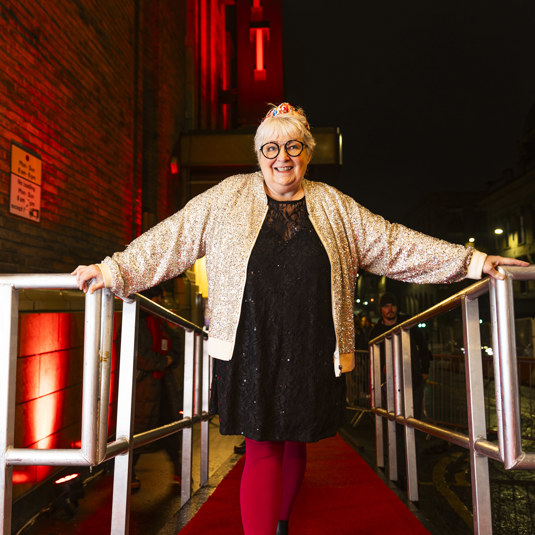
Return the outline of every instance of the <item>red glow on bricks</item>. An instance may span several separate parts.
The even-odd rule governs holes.
[[[35,313],[21,314],[19,330],[19,354],[17,370],[15,446],[25,448],[48,449],[68,447],[75,440],[79,440],[81,408],[83,336],[84,317],[81,313]],[[46,466],[35,466],[13,471],[13,482],[17,484],[36,483],[47,477],[53,472],[54,468]],[[70,436],[74,433],[78,434],[78,438]]]
[[[13,475],[12,480],[13,484],[21,484],[28,483],[32,481],[33,481],[33,474],[28,473],[28,471],[20,469],[18,469],[13,471]]]
[[[27,397],[23,407],[25,425],[22,439],[24,447],[37,445],[41,448],[56,447],[57,438],[56,434],[61,427],[69,392],[65,389],[69,382],[69,374],[72,359],[76,358],[71,348],[75,324],[73,316],[65,313],[45,313],[41,314],[31,314],[24,318],[25,335],[21,336],[21,353],[29,352],[33,353],[24,359],[22,369],[31,372],[31,376],[27,377],[29,388],[24,392]],[[34,336],[28,336],[31,331]]]

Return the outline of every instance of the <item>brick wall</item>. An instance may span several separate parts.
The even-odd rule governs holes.
[[[5,0],[0,5],[0,272],[67,272],[80,263],[94,262],[122,247],[140,232],[142,211],[150,211],[154,223],[178,208],[173,198],[173,179],[167,171],[172,151],[182,124],[185,14],[186,2],[171,0],[158,1],[110,0]],[[12,141],[38,154],[43,161],[40,223],[9,214],[10,154]],[[143,198],[154,199],[145,208]]]
[[[182,123],[185,14],[186,2],[171,0],[152,1],[116,0],[4,0],[0,5],[0,273],[27,272],[68,272],[78,264],[96,261],[122,247],[141,232],[144,199],[155,199],[147,209],[154,213],[153,223],[178,209],[168,171],[171,154]],[[22,314],[19,329],[19,348],[15,442],[20,447],[73,448],[80,439],[83,314],[61,312]],[[37,223],[9,213],[11,146],[13,142],[40,156],[42,165],[41,217]],[[15,470],[15,497],[55,470],[51,467],[21,467]],[[145,96],[144,89],[151,85],[153,93]],[[112,388],[112,404],[117,394]],[[115,418],[112,405],[111,426]]]
[[[3,0],[0,4],[0,273],[69,272],[78,264],[94,262],[122,248],[143,230],[180,208],[181,176],[169,172],[170,159],[177,154],[178,141],[187,117],[187,127],[221,127],[219,96],[225,39],[225,0]],[[83,313],[68,313],[56,308],[52,311],[20,314],[15,445],[22,447],[61,448],[76,447],[80,437]],[[40,221],[36,222],[9,213],[12,143],[38,155],[42,162]],[[49,467],[19,467],[14,474],[16,497],[56,469]],[[196,67],[200,40],[212,43],[202,62],[212,68],[200,71]],[[111,388],[110,429],[114,427],[116,391]],[[199,87],[211,87],[205,95]]]
[[[16,391],[15,428],[15,447],[49,449],[68,448],[80,448],[82,399],[84,312],[51,312],[21,313],[19,323],[19,336]],[[58,469],[50,466],[20,466],[14,468],[14,497],[18,497],[34,485]],[[120,314],[116,313],[114,327],[109,419],[110,434],[115,433],[117,394],[117,342]]]

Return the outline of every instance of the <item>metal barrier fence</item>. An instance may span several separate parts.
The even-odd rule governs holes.
[[[515,338],[513,280],[535,280],[535,266],[525,268],[511,267],[498,268],[506,276],[503,281],[485,279],[465,289],[437,305],[397,326],[370,342],[372,409],[375,415],[377,465],[384,468],[383,418],[387,423],[389,479],[398,480],[396,441],[396,424],[403,424],[408,496],[411,501],[418,501],[415,428],[469,450],[470,458],[474,528],[475,534],[492,534],[492,523],[488,461],[489,457],[504,464],[505,469],[535,469],[535,453],[522,451],[522,431],[520,389]],[[436,424],[415,419],[413,408],[410,342],[410,329],[457,306],[462,310],[463,328],[467,434]],[[488,367],[486,373],[481,351],[479,297],[489,292],[493,355],[494,415],[496,426],[497,442],[488,440],[485,406],[490,407],[491,403],[485,403],[485,381],[491,377]],[[381,347],[384,347],[386,374],[381,369]],[[386,380],[386,397],[382,392],[382,380]],[[458,418],[454,414],[450,419]]]
[[[369,351],[363,350],[357,350],[355,353],[355,368],[350,372],[344,374],[346,381],[346,407],[355,412],[350,423],[355,427],[366,413],[371,413],[370,372],[370,368]]]
[[[66,466],[95,466],[114,457],[111,535],[128,534],[130,511],[130,487],[133,449],[165,437],[182,430],[182,471],[181,504],[185,503],[191,496],[192,446],[192,426],[200,421],[201,429],[200,453],[201,461],[200,476],[201,486],[208,480],[208,439],[210,364],[203,342],[208,336],[204,330],[140,295],[123,302],[119,376],[118,383],[116,439],[108,443],[107,431],[110,385],[114,300],[113,294],[105,289],[85,296],[85,312],[81,447],[77,449],[35,449],[14,447],[16,372],[18,339],[19,289],[77,289],[75,278],[67,274],[0,275],[0,360],[2,367],[0,380],[0,535],[11,535],[12,497],[12,479],[13,467],[19,465]],[[183,419],[133,436],[133,420],[137,351],[137,327],[140,307],[185,330]]]
[[[432,423],[458,429],[467,429],[468,423],[464,355],[433,355],[425,391],[424,406],[425,420]],[[535,435],[534,422],[532,416],[535,410],[535,358],[517,356],[521,425],[521,438],[527,441],[535,441]],[[495,385],[493,361],[492,356],[482,355],[483,377],[485,388],[485,410],[488,433],[497,432],[497,425],[495,407]]]

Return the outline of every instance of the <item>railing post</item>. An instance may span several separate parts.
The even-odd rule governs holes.
[[[398,481],[397,454],[396,431],[396,421],[390,417],[395,413],[394,378],[394,342],[392,338],[386,338],[384,344],[385,361],[386,371],[386,392],[388,417],[387,422],[388,450],[389,480]]]
[[[129,445],[127,451],[115,457],[113,485],[113,497],[111,527],[110,534],[115,535],[126,535],[129,529],[132,460],[133,442],[132,444],[136,380],[137,358],[137,337],[138,313],[139,305],[137,299],[132,302],[124,302],[123,307],[120,356],[120,367],[118,393],[116,435],[118,439],[126,439]]]
[[[202,408],[202,388],[203,368],[202,370],[203,362],[203,340],[201,336],[195,333],[194,371],[194,385],[193,408],[193,413],[195,416],[200,415]]]
[[[194,373],[195,351],[195,334],[191,331],[185,331],[184,359],[184,381],[183,418],[191,418],[193,415]],[[182,481],[181,490],[181,507],[191,498],[192,455],[192,436],[193,429],[189,427],[182,430],[182,464],[181,477]]]
[[[102,292],[101,319],[100,366],[100,392],[98,406],[98,464],[105,458],[108,435],[108,420],[111,370],[112,358],[114,314],[114,296],[109,290],[105,289]]]
[[[516,356],[516,347],[514,317],[514,305],[512,279],[507,275],[504,281],[493,281],[491,288],[497,304],[497,339],[498,367],[495,373],[500,375],[501,396],[496,403],[500,405],[504,439],[503,444],[503,456],[505,468],[510,469],[514,467],[518,458],[522,455],[520,411],[519,389]]]
[[[209,413],[209,402],[211,371],[211,361],[207,349],[208,345],[204,343],[202,337],[198,336],[203,348],[202,355],[202,405],[201,409],[203,413]],[[209,475],[209,420],[203,420],[201,423],[201,461],[200,484],[202,486],[207,482]]]
[[[98,427],[97,422],[98,408],[99,376],[100,360],[99,356],[100,348],[100,327],[102,290],[100,290],[92,294],[87,293],[85,297],[85,319],[84,342],[83,377],[82,422],[81,439],[82,454],[90,464],[97,464],[97,445]]]
[[[410,331],[406,330],[401,330],[402,345],[403,379],[403,397],[404,415],[405,419],[414,417],[414,400],[413,395],[412,372],[411,336]],[[415,433],[415,429],[405,423],[404,429],[405,433],[405,456],[408,497],[410,501],[418,501],[419,497],[418,490],[417,463]]]
[[[372,407],[379,407],[383,408],[382,399],[382,377],[380,357],[380,348],[378,344],[374,344],[370,349],[371,367],[371,390],[372,400],[371,398]],[[376,462],[378,467],[384,468],[384,444],[383,421],[383,417],[375,412],[376,455]]]
[[[501,454],[503,463],[504,441],[503,409],[502,394],[501,376],[500,369],[500,357],[499,359],[500,349],[498,322],[497,301],[495,287],[491,282],[489,292],[490,310],[492,330],[493,363],[494,369],[495,397],[495,404],[498,442],[500,454]]]
[[[12,480],[13,466],[6,464],[6,449],[14,446],[14,438],[15,391],[16,383],[17,350],[18,314],[18,291],[10,285],[0,284],[0,363],[2,370],[0,374],[0,455],[1,459],[0,474],[0,497],[1,507],[0,511],[1,517],[0,527],[2,535],[11,535],[12,503]]]
[[[462,301],[462,305],[466,371],[466,379],[470,451],[470,453],[474,531],[475,535],[492,535],[492,523],[491,504],[488,463],[488,457],[477,453],[475,446],[476,442],[481,439],[486,440],[487,432],[485,418],[483,370],[482,366],[481,343],[479,325],[479,313],[478,298],[472,299],[465,296]]]
[[[202,396],[203,392],[202,388],[203,368],[203,338],[199,334],[195,334],[194,370],[194,385],[193,408],[193,416],[199,416],[202,411],[202,403],[203,401]],[[200,474],[202,474],[202,459],[201,461]],[[191,484],[190,486],[190,496],[191,494]],[[201,449],[202,451],[202,444]]]

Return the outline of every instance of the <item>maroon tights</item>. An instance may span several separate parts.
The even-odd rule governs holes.
[[[245,438],[246,448],[245,463],[241,480],[240,498],[242,522],[245,535],[274,535],[278,524],[278,520],[288,520],[296,496],[303,480],[306,466],[306,443],[289,441],[257,441]]]

